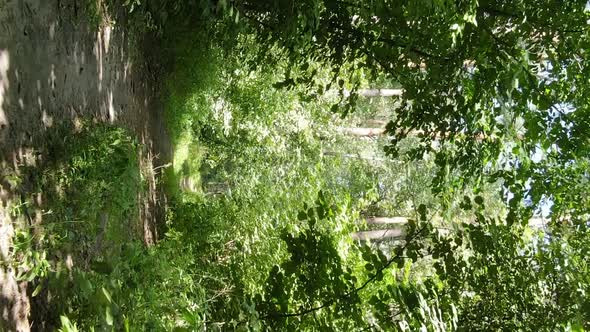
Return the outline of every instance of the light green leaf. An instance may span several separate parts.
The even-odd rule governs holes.
[[[102,286],[102,291],[105,297],[109,303],[112,303],[112,298],[109,292],[103,287]]]

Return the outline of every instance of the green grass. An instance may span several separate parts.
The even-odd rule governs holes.
[[[137,155],[139,147],[134,138],[123,129],[105,125],[88,124],[80,133],[73,133],[67,128],[59,128],[50,133],[42,154],[51,157],[41,164],[23,168],[20,175],[6,174],[15,190],[23,194],[22,202],[15,202],[11,210],[15,218],[23,220],[14,237],[11,261],[21,280],[28,281],[35,299],[31,303],[32,320],[42,329],[53,330],[67,325],[69,321],[81,330],[117,331],[130,330],[169,331],[183,321],[190,321],[197,326],[202,323],[201,314],[207,310],[207,299],[212,295],[206,291],[205,284],[219,282],[200,279],[191,272],[199,270],[199,255],[206,256],[211,247],[206,243],[215,223],[207,218],[200,218],[201,230],[188,237],[171,228],[162,241],[152,247],[145,247],[142,241],[142,230],[139,218],[139,197],[146,194],[147,187],[142,177]],[[199,205],[184,205],[169,217],[193,226],[197,215],[205,215]],[[36,214],[43,216],[40,223],[34,222]]]
[[[171,197],[182,198],[190,195],[181,195],[181,184],[189,178],[195,188],[201,189],[200,171],[201,163],[205,150],[198,137],[199,127],[206,122],[215,102],[216,94],[222,86],[220,56],[220,51],[203,32],[201,42],[193,42],[194,38],[187,38],[182,34],[173,42],[172,53],[175,60],[174,69],[167,80],[166,89],[167,94],[166,105],[166,122],[174,149],[172,168],[168,169],[165,175],[166,188]]]
[[[127,259],[129,246],[141,244],[142,234],[139,219],[139,199],[146,187],[141,175],[138,159],[138,146],[133,137],[123,129],[104,125],[88,123],[81,132],[75,133],[65,126],[49,130],[45,144],[39,151],[45,158],[40,163],[20,168],[21,181],[14,181],[15,191],[21,193],[21,199],[13,213],[13,218],[24,221],[17,227],[12,254],[18,278],[30,282],[38,299],[32,302],[33,319],[49,329],[59,326],[59,315],[64,314],[78,318],[85,317],[91,320],[77,319],[93,326],[106,325],[105,310],[114,310],[98,292],[110,293],[113,288],[110,277]]]
[[[66,128],[58,129],[52,133],[45,151],[49,158],[41,165],[24,169],[27,178],[31,180],[26,189],[31,197],[42,197],[41,201],[34,204],[32,198],[26,201],[28,215],[35,209],[42,212],[44,229],[50,228],[53,233],[59,233],[68,241],[56,242],[65,246],[69,243],[76,244],[76,240],[85,240],[100,237],[106,239],[105,247],[109,246],[108,241],[120,242],[137,235],[129,230],[137,229],[138,213],[138,194],[145,188],[139,167],[136,141],[126,131],[119,128],[93,124],[92,127],[88,126],[80,133],[70,133]],[[82,252],[79,246],[75,251]],[[110,253],[109,258],[115,257]]]

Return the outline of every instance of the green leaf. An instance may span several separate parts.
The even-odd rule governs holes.
[[[326,213],[325,209],[323,205],[321,205],[317,207],[317,212],[319,220],[320,219],[324,219],[326,217]]]
[[[420,204],[418,208],[418,212],[420,216],[420,220],[422,221],[426,221],[427,219],[427,209],[425,204]]]
[[[41,291],[42,289],[42,284],[41,283],[37,285],[32,294],[32,298],[33,297],[37,296]]]
[[[101,289],[103,294],[108,302],[108,303],[112,303],[112,298],[110,293],[103,287]]]
[[[477,205],[482,205],[484,203],[484,199],[480,196],[476,196],[474,199],[475,203],[479,204]]]
[[[112,326],[113,324],[113,316],[111,311],[111,307],[109,306],[108,305],[105,309],[105,321],[107,325]]]
[[[380,250],[378,252],[379,259],[381,264],[384,265],[388,262],[388,259],[384,253]]]
[[[405,295],[404,299],[410,310],[414,309],[418,304],[418,299],[417,294],[410,290],[409,289],[406,293],[405,291]]]
[[[66,316],[62,316],[64,315],[60,316],[61,327],[60,331],[67,332],[77,332],[78,330],[76,327],[76,325],[70,321],[70,319]]]
[[[376,280],[378,281],[382,281],[384,277],[384,275],[382,271],[378,271],[376,274]]]
[[[299,221],[303,221],[307,219],[307,215],[305,211],[300,211],[298,214],[298,219]]]

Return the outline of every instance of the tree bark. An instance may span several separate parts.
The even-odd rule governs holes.
[[[380,217],[372,216],[374,217],[370,217],[366,218],[366,223],[369,224],[396,224],[403,225],[408,223],[408,219],[404,217]]]
[[[341,127],[337,130],[344,134],[361,138],[369,138],[381,136],[385,135],[387,129],[382,128],[356,127]],[[419,137],[426,134],[423,130],[412,130],[407,133],[407,137]],[[481,134],[477,134],[473,136],[466,136],[457,132],[457,137],[461,137],[466,138],[470,137],[478,141],[484,140],[485,136]],[[439,133],[429,133],[433,140],[438,140],[447,136],[446,134],[442,135]],[[518,139],[522,139],[522,137],[518,137]]]
[[[339,128],[339,131],[345,134],[358,137],[375,137],[383,135],[385,132],[385,128],[372,128],[350,127],[341,127],[343,128]]]
[[[379,230],[361,231],[353,233],[351,236],[354,240],[363,241],[378,241],[392,239],[403,239],[405,233],[403,228],[397,228],[395,229],[387,229]],[[404,225],[408,223],[408,219],[404,217],[370,217],[366,219],[367,224],[387,224]],[[545,227],[548,222],[542,218],[531,218],[529,221],[529,227],[537,229],[541,229]]]
[[[367,125],[373,126],[384,127],[387,125],[388,121],[385,120],[369,119],[365,121]]]
[[[225,182],[210,182],[206,184],[206,194],[209,195],[214,195],[227,194],[229,191],[229,184]]]
[[[404,231],[401,229],[387,229],[383,230],[362,231],[356,232],[351,235],[354,240],[365,241],[379,240],[396,239],[402,239],[404,235]]]
[[[387,89],[361,89],[357,90],[357,94],[360,96],[367,97],[385,97],[402,96],[403,94],[403,89],[389,89],[385,88]],[[344,90],[344,96],[350,96],[350,91]]]

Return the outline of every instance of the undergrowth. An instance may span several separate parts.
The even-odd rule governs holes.
[[[220,67],[221,51],[203,34],[203,40],[197,44],[182,34],[172,44],[170,48],[175,60],[174,68],[166,82],[166,122],[174,149],[173,158],[173,167],[168,169],[165,177],[166,187],[171,196],[179,198],[179,190],[183,188],[193,192],[200,192],[201,184],[199,171],[204,149],[198,140],[198,128],[209,119],[209,112],[214,107],[216,96],[221,88],[222,80]]]
[[[124,129],[101,125],[88,125],[81,133],[73,133],[66,128],[57,129],[50,134],[43,154],[50,157],[42,163],[22,169],[20,179],[14,179],[22,198],[12,211],[14,220],[25,220],[16,232],[11,253],[18,279],[31,283],[32,320],[40,329],[51,330],[61,326],[65,330],[76,328],[83,330],[170,330],[184,309],[197,306],[204,297],[202,289],[185,270],[193,261],[189,251],[184,256],[177,253],[180,239],[173,231],[167,234],[167,239],[157,246],[148,248],[143,245],[139,217],[139,199],[146,189],[138,163],[138,144]]]

